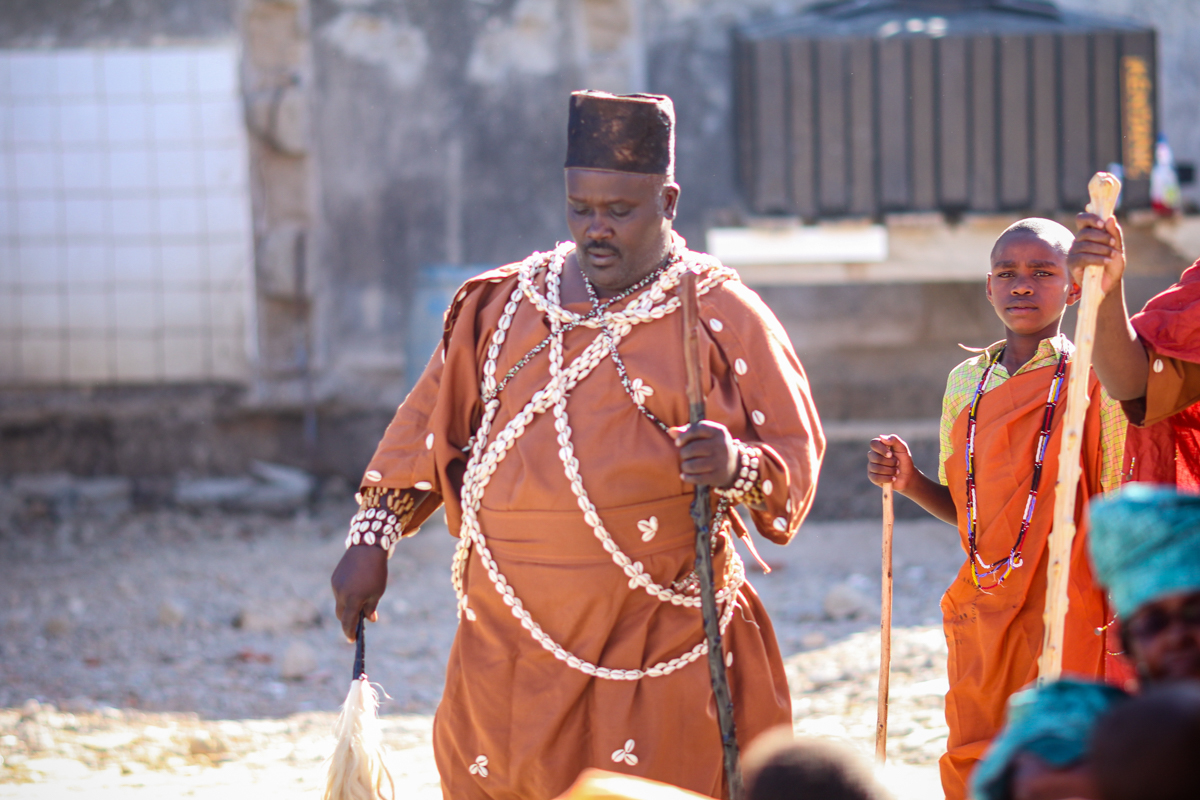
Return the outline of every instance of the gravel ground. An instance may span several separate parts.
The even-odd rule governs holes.
[[[325,503],[317,511],[292,519],[224,514],[196,515],[174,512],[139,513],[84,536],[34,529],[0,543],[0,798],[248,797],[284,791],[295,797],[319,797],[334,715],[346,692],[353,653],[334,621],[327,577],[340,555],[349,506]],[[751,579],[771,612],[786,660],[798,733],[847,739],[867,754],[873,751],[878,656],[878,522],[809,523],[787,549],[760,542],[770,575],[751,566]],[[398,798],[440,798],[430,742],[431,719],[442,689],[444,667],[456,623],[448,570],[454,541],[433,523],[393,558],[389,591],[381,605],[381,621],[367,632],[369,672],[392,697],[381,707]],[[888,767],[882,777],[899,798],[938,798],[935,761],[944,748],[945,646],[937,603],[961,559],[954,530],[937,522],[897,522],[895,622]]]

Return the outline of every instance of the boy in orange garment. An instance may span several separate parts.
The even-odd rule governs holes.
[[[1066,391],[1073,345],[1059,331],[1064,308],[1079,298],[1065,261],[1074,237],[1065,227],[1047,219],[1024,219],[1005,229],[993,247],[986,294],[1005,328],[1006,336],[951,371],[943,403],[939,478],[936,482],[915,469],[908,446],[899,436],[885,435],[870,442],[868,477],[879,486],[891,481],[896,492],[912,499],[937,518],[958,527],[967,559],[941,601],[949,652],[946,715],[949,728],[948,750],[939,763],[947,800],[964,800],[970,772],[1002,725],[1007,698],[1035,679],[1042,642],[1046,585],[1047,541],[1053,522],[1054,493]],[[1110,621],[1104,592],[1095,584],[1087,557],[1084,523],[1087,498],[1118,486],[1124,426],[1118,405],[1106,396],[1092,373],[1082,447],[1083,470],[1078,496],[1075,537],[1070,564],[1069,604],[1064,641],[1063,672],[1088,679],[1105,676],[1106,641],[1095,633]]]

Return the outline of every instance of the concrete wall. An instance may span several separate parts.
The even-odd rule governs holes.
[[[198,41],[232,37],[236,30],[233,11],[235,0],[6,0],[0,15],[0,46],[32,48],[126,45],[144,46],[174,41]]]
[[[439,323],[412,312],[420,270],[435,265],[489,265],[513,261],[566,237],[561,178],[568,92],[577,88],[663,92],[674,97],[678,119],[678,178],[683,187],[678,230],[699,248],[708,226],[744,223],[734,167],[731,29],[754,16],[791,14],[805,3],[794,0],[195,0],[10,0],[0,14],[0,48],[155,46],[174,42],[237,41],[242,51],[242,87],[250,149],[256,266],[257,360],[251,386],[213,395],[208,387],[148,392],[167,409],[156,429],[184,431],[136,458],[95,457],[77,465],[63,441],[136,435],[128,408],[146,408],[121,391],[96,404],[97,424],[71,427],[93,393],[71,390],[46,404],[17,389],[0,396],[0,410],[15,409],[3,438],[14,443],[36,416],[39,435],[22,440],[21,458],[0,462],[0,473],[18,470],[38,452],[49,454],[43,468],[236,472],[255,449],[328,471],[355,472],[422,361],[404,356],[414,322]],[[965,356],[956,344],[983,345],[1000,337],[999,327],[977,283],[759,287],[784,322],[809,370],[822,414],[829,421],[935,418],[947,369]],[[1196,3],[1159,0],[1064,0],[1064,6],[1133,16],[1160,28],[1164,124],[1180,159],[1200,161],[1200,57],[1190,45],[1200,30]],[[1186,262],[1143,225],[1130,244],[1147,270],[1138,291],[1146,296],[1172,279]],[[318,437],[301,446],[305,405],[318,411]],[[224,423],[178,424],[173,407]],[[846,470],[859,460],[847,450]]]
[[[357,5],[315,0],[313,14],[317,82],[314,101],[325,229],[321,252],[327,278],[336,275],[336,289],[322,294],[322,394],[355,404],[372,405],[399,401],[406,383],[402,358],[413,275],[424,264],[505,264],[567,236],[562,209],[562,176],[568,91],[581,87],[664,92],[674,96],[679,120],[678,177],[684,188],[678,230],[701,247],[705,225],[737,208],[732,159],[729,28],[752,7],[739,4],[644,3],[637,0],[522,0],[492,3],[411,3],[364,10]]]
[[[412,283],[418,269],[429,264],[502,264],[567,237],[562,208],[562,173],[568,92],[579,87],[672,94],[678,115],[678,177],[683,189],[678,230],[699,247],[707,224],[737,217],[732,141],[730,27],[767,3],[526,0],[364,6],[327,0],[313,0],[312,11],[316,83],[313,103],[323,211],[322,266],[336,290],[320,293],[321,396],[367,406],[398,402],[406,384],[402,357]]]
[[[242,80],[251,139],[258,293],[255,402],[293,408],[309,398],[329,407],[385,409],[398,403],[417,368],[404,358],[417,273],[429,265],[500,264],[564,238],[561,180],[567,93],[578,87],[665,92],[675,99],[678,116],[678,176],[683,189],[678,230],[700,248],[706,227],[742,220],[733,159],[731,28],[752,17],[792,14],[806,3],[795,0],[519,0],[367,3],[348,0],[60,0],[8,3],[0,19],[0,47],[104,46],[238,38],[243,50]],[[1065,6],[1136,17],[1160,28],[1164,123],[1180,159],[1199,161],[1200,56],[1186,44],[1200,29],[1197,4],[1162,0],[1065,0]],[[878,345],[865,338],[848,346],[869,349]]]
[[[321,397],[358,407],[398,402],[406,384],[402,344],[410,327],[411,288],[417,269],[432,264],[500,264],[564,238],[561,179],[567,92],[582,87],[663,92],[674,97],[678,118],[678,177],[683,189],[678,230],[700,248],[706,227],[743,220],[733,163],[731,27],[754,16],[791,13],[804,3],[678,0],[504,0],[497,2],[374,4],[313,0],[314,110],[324,231],[320,261],[332,291],[320,292]],[[1132,16],[1158,26],[1162,33],[1163,107],[1166,127],[1180,159],[1200,161],[1200,130],[1193,110],[1200,106],[1200,60],[1185,43],[1200,31],[1195,3],[1108,1],[1090,4],[1077,0],[1067,5]],[[844,333],[832,346],[870,361],[888,335],[843,317],[835,327]],[[772,297],[796,296],[788,307],[829,307],[816,298],[839,295],[838,290],[791,290]],[[927,332],[944,328],[946,339],[968,338],[969,328],[952,334],[953,321],[920,323]],[[814,367],[831,352],[827,345],[809,353],[805,335],[795,342]],[[964,289],[907,287],[900,294],[953,294]],[[858,392],[862,385],[843,382],[832,393]],[[851,315],[860,306],[849,300],[832,304]]]

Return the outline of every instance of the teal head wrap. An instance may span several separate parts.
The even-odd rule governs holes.
[[[1116,494],[1091,506],[1089,538],[1091,553],[1099,581],[1108,589],[1118,615],[1127,619],[1142,605],[1174,593],[1200,591],[1200,495],[1181,493],[1171,489],[1141,484],[1131,484]]]
[[[1012,696],[1009,701],[1006,724],[972,774],[971,783],[972,796],[978,800],[1007,800],[1011,795],[1009,767],[1016,756],[1023,752],[1031,753],[1053,767],[1066,768],[1083,759],[1087,749],[1091,731],[1096,721],[1115,704],[1130,697],[1122,690],[1100,683],[1071,680],[1061,680],[1044,686],[1027,689]]]

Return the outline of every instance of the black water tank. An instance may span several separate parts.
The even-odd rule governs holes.
[[[793,17],[751,23],[736,31],[739,174],[746,200],[754,213],[798,215],[805,218],[876,215],[896,211],[988,212],[1078,210],[1086,203],[1089,176],[1115,162],[1124,164],[1123,208],[1147,207],[1157,125],[1155,30],[1120,20],[1066,12],[1043,0],[851,0],[818,4]]]

